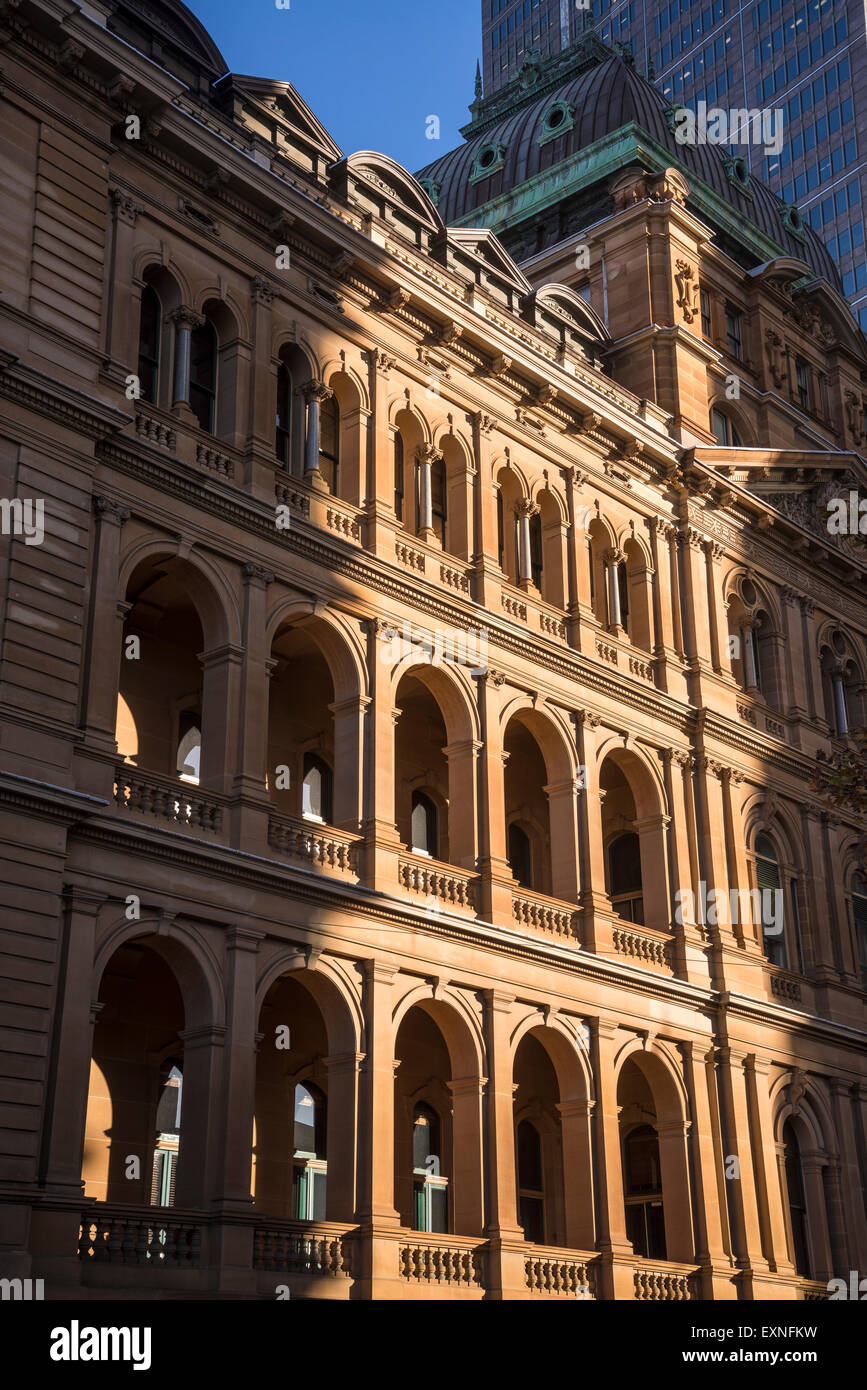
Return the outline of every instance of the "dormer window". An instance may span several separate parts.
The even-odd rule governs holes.
[[[799,241],[806,242],[806,234],[804,222],[799,209],[793,205],[789,205],[782,208],[780,212],[781,219],[786,230]]]
[[[539,145],[543,145],[573,128],[574,124],[574,107],[569,103],[558,100],[551,104],[544,114],[540,133],[538,139]]]
[[[499,143],[489,143],[480,147],[476,154],[470,178],[471,183],[490,177],[504,167],[505,146]]]
[[[745,159],[741,156],[733,156],[725,160],[726,173],[730,182],[742,192],[752,197],[752,191],[750,187],[750,172]]]

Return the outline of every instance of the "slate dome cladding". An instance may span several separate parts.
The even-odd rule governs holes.
[[[673,155],[671,161],[702,180],[744,220],[751,223],[791,256],[806,262],[838,291],[842,290],[839,272],[827,248],[805,222],[801,236],[794,236],[783,222],[784,202],[765,184],[751,175],[747,189],[732,183],[725,168],[731,152],[719,145],[679,145],[666,117],[667,102],[661,93],[620,56],[614,54],[517,110],[418,172],[417,177],[436,180],[440,187],[438,210],[447,226],[470,215],[473,210],[514,189],[625,126],[634,124]],[[503,162],[489,178],[470,182],[476,157],[481,146],[498,143],[504,147]],[[545,124],[545,115],[557,101],[574,107],[574,116],[568,127],[554,137]]]

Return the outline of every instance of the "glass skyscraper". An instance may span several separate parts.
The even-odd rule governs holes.
[[[867,253],[864,241],[864,207],[867,200],[867,29],[864,0],[761,0],[739,5],[736,0],[646,0],[593,0],[592,12],[569,0],[482,0],[485,95],[489,95],[518,78],[527,52],[555,55],[572,45],[589,26],[607,43],[628,45],[639,66],[654,78],[673,105],[697,108],[700,101],[727,109],[771,108],[780,113],[783,137],[778,154],[748,142],[736,148],[751,172],[762,179],[789,204],[794,204],[826,242],[840,269],[846,293],[862,328],[867,330]]]

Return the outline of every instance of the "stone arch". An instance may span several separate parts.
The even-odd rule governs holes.
[[[220,965],[208,942],[191,926],[172,917],[154,913],[132,922],[124,917],[105,924],[100,930],[94,958],[91,992],[92,999],[97,999],[102,978],[111,958],[121,946],[140,937],[148,937],[148,947],[164,959],[175,976],[183,995],[186,1027],[220,1026],[224,1020],[225,999]]]
[[[484,1036],[480,1023],[459,991],[449,987],[435,989],[429,982],[413,986],[396,1004],[391,1018],[395,1037],[403,1020],[412,1008],[419,1007],[436,1022],[449,1050],[454,1079],[479,1078],[484,1074],[486,1049]]]
[[[717,410],[729,418],[736,430],[740,440],[740,444],[732,447],[746,448],[755,447],[758,443],[756,431],[750,419],[742,409],[734,404],[723,394],[715,393],[708,403],[708,415],[709,421],[713,410]],[[727,447],[722,445],[714,444],[709,447]]]
[[[328,664],[334,684],[336,702],[368,695],[369,688],[365,646],[350,619],[337,610],[323,607],[310,600],[290,595],[279,600],[267,615],[266,640],[269,648],[282,628],[299,625],[309,629],[320,647]]]
[[[208,649],[226,643],[241,645],[241,620],[236,596],[228,578],[219,566],[198,548],[181,555],[178,539],[158,538],[147,535],[132,544],[121,557],[118,579],[118,601],[125,601],[129,582],[136,569],[145,561],[165,558],[189,592],[201,616],[204,635]]]
[[[849,1263],[843,1214],[838,1201],[832,1200],[832,1194],[839,1193],[840,1170],[839,1153],[831,1108],[817,1079],[795,1069],[776,1078],[770,1092],[774,1136],[789,1257],[800,1274],[825,1282]],[[798,1240],[795,1228],[801,1193],[805,1200],[806,1230],[800,1229],[809,1260],[809,1272],[798,1268]],[[787,1129],[795,1133],[798,1155],[786,1154]],[[825,1186],[828,1174],[835,1180]],[[792,1190],[793,1185],[801,1190],[800,1194]]]
[[[660,1190],[663,1209],[666,1259],[685,1263],[692,1262],[695,1256],[689,1163],[687,1143],[691,1121],[688,1094],[682,1074],[669,1045],[657,1040],[645,1043],[633,1036],[620,1047],[614,1060],[614,1074],[621,1114],[621,1141],[624,1145],[630,1133],[644,1124],[656,1131],[660,1168]],[[650,1098],[653,1118],[632,1109],[635,1103],[621,1098],[630,1093]],[[624,1202],[629,1213],[628,1192],[624,1188]],[[634,1225],[631,1239],[637,1239]],[[635,1073],[642,1079],[636,1083]]]
[[[504,781],[507,853],[515,880],[523,887],[569,902],[577,901],[578,884],[577,861],[577,758],[571,734],[558,712],[524,694],[511,699],[500,712],[500,742],[507,759]],[[537,824],[544,826],[544,835],[527,836],[527,828]]]
[[[669,931],[671,926],[668,834],[670,819],[664,784],[659,767],[654,765],[646,753],[630,740],[626,744],[613,737],[601,743],[597,753],[599,786],[604,795],[601,811],[607,890],[619,915],[630,921],[661,931]]]
[[[365,1050],[364,1016],[359,992],[353,989],[343,973],[340,962],[323,955],[313,957],[306,949],[290,947],[270,960],[259,976],[256,986],[256,1013],[258,1017],[268,992],[278,979],[290,974],[298,980],[316,1001],[322,1012],[329,1038],[329,1048],[334,1055]]]
[[[404,677],[411,674],[429,689],[443,714],[450,745],[465,739],[480,739],[480,726],[478,709],[474,697],[475,693],[470,679],[459,662],[439,659],[435,664],[419,660],[419,645],[413,644],[392,669],[392,688],[395,705],[399,686]],[[426,636],[422,635],[422,644],[427,645]],[[434,643],[434,657],[438,654]]]
[[[574,1101],[591,1102],[594,1098],[594,1086],[592,1070],[586,1049],[581,1045],[566,1019],[557,1013],[546,1015],[537,1009],[527,1013],[514,1027],[510,1039],[513,1058],[522,1039],[531,1034],[537,1036],[549,1055],[557,1075],[562,1101]]]
[[[219,306],[221,323],[217,326],[220,337],[237,338],[249,344],[251,340],[251,331],[248,313],[234,292],[218,285],[200,287],[195,293],[194,306],[198,313],[207,313],[209,306]]]

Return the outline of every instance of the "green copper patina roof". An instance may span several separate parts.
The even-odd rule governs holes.
[[[417,176],[433,194],[446,225],[483,226],[508,237],[535,223],[531,254],[608,215],[614,209],[606,184],[619,170],[640,162],[652,173],[672,166],[683,172],[691,191],[688,204],[713,230],[727,251],[749,267],[784,254],[803,260],[836,289],[841,290],[840,274],[827,248],[806,223],[794,231],[784,218],[786,204],[761,181],[749,175],[745,185],[732,176],[731,151],[714,144],[681,145],[675,137],[671,112],[662,94],[635,69],[633,60],[604,47],[595,35],[588,35],[554,63],[527,65],[524,86],[519,78],[493,98],[473,102],[467,142],[421,170]],[[567,228],[551,213],[570,199],[583,209],[578,225]],[[550,113],[554,106],[562,108],[559,127],[551,130]],[[477,157],[492,148],[489,170]]]

